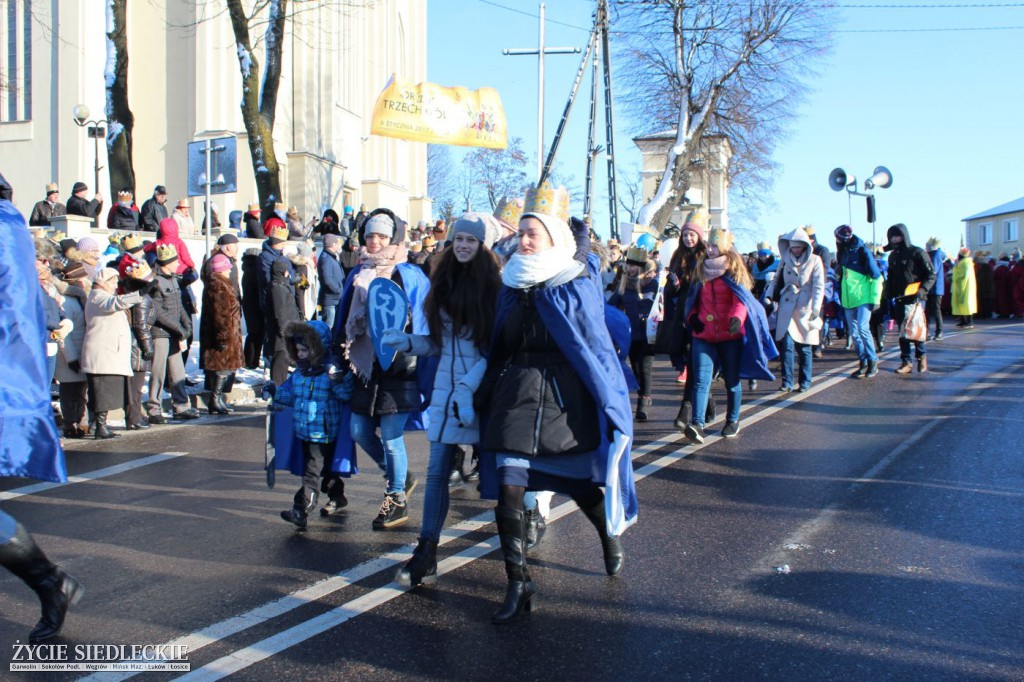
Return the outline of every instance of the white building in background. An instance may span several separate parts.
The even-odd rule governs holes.
[[[369,135],[369,118],[374,102],[393,72],[415,83],[426,79],[426,2],[422,0],[377,0],[372,3],[334,1],[308,5],[287,22],[274,136],[285,204],[297,206],[305,220],[331,206],[340,213],[344,205],[386,206],[413,223],[431,216],[426,177],[426,145]],[[238,192],[213,197],[224,225],[229,212],[258,200],[241,112],[241,78],[233,31],[222,2],[183,0],[128,3],[129,99],[135,119],[133,155],[139,205],[158,183],[168,186],[169,204],[186,195],[188,142],[231,135],[238,139]],[[63,202],[75,181],[85,181],[94,192],[94,143],[71,117],[77,104],[88,105],[93,119],[102,119],[105,99],[106,30],[105,3],[100,0],[3,0],[0,4],[0,73],[7,86],[0,90],[0,170],[15,189],[15,201],[25,213],[43,196],[46,183],[58,181]],[[262,55],[262,29],[256,27],[251,36],[261,68],[265,61]],[[104,167],[99,186],[110,206],[111,187]],[[106,167],[105,143],[99,140],[99,165]],[[192,208],[202,210],[201,197]]]
[[[732,150],[728,140],[722,135],[709,134],[704,137],[704,144],[707,150],[703,156],[694,160],[690,178],[690,187],[680,205],[672,211],[670,222],[680,227],[691,210],[701,208],[707,210],[709,217],[709,227],[728,227],[728,171]],[[642,154],[642,196],[645,203],[654,197],[665,170],[669,150],[675,142],[677,136],[676,129],[632,138]]]

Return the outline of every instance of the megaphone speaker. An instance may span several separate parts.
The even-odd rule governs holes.
[[[848,176],[846,172],[841,168],[835,168],[830,174],[828,179],[830,188],[837,192],[842,191],[847,187],[851,180],[855,183],[855,179],[851,176]]]
[[[891,186],[893,181],[891,172],[885,166],[879,166],[874,169],[872,176],[865,181],[865,188],[869,190],[876,187],[883,188],[887,188]]]

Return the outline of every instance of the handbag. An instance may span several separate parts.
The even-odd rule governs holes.
[[[924,307],[919,300],[905,308],[905,318],[900,330],[900,337],[911,341],[924,342],[927,338],[928,327],[924,311]]]

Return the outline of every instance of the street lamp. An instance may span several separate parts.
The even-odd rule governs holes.
[[[99,149],[98,151],[99,140],[105,138],[106,134],[106,130],[103,126],[107,125],[108,121],[104,119],[92,120],[89,119],[90,111],[88,107],[82,103],[73,107],[73,118],[76,124],[80,127],[87,127],[87,137],[94,139],[94,183],[93,192],[99,192],[99,173],[102,168],[99,164]]]

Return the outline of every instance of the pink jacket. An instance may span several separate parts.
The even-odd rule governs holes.
[[[700,292],[697,303],[691,315],[691,319],[698,318],[705,327],[702,331],[692,335],[709,343],[717,343],[742,338],[747,314],[746,307],[733,293],[722,277],[718,277],[704,284]],[[740,319],[739,332],[730,335],[730,320],[734,317]]]

